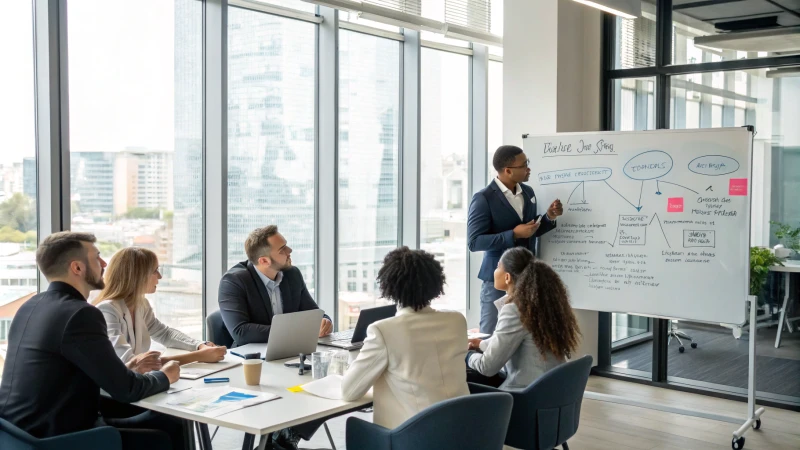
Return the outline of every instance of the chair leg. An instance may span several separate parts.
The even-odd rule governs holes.
[[[562,450],[569,450],[569,447],[567,443],[565,441],[562,445]]]
[[[323,425],[330,443],[331,447],[332,450],[337,450],[331,434],[328,427],[327,423],[326,421]]]

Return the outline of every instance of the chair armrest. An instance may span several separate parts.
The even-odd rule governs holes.
[[[42,450],[59,450],[75,448],[80,448],[82,450],[122,450],[122,445],[120,433],[116,428],[109,426],[104,426],[87,430],[49,438],[41,439],[38,444],[38,448]]]
[[[380,426],[355,417],[348,417],[346,424],[346,447],[350,450],[391,450],[390,430]]]
[[[468,383],[468,387],[471,394],[494,393],[506,393],[508,392],[493,387],[476,383]]]

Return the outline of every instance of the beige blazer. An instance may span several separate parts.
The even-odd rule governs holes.
[[[416,312],[411,308],[400,308],[395,317],[376,322],[368,327],[366,339],[360,353],[343,377],[342,394],[344,400],[353,401],[362,397],[373,385],[374,413],[373,422],[391,430],[427,407],[444,400],[469,395],[469,391],[466,380],[465,359],[467,351],[467,326],[465,318],[458,312],[435,311],[431,306]]]
[[[166,347],[192,351],[196,350],[204,342],[192,338],[181,332],[168,326],[157,319],[149,303],[145,302],[135,310],[135,327],[130,311],[123,300],[105,300],[96,306],[103,313],[107,326],[107,332],[117,354],[123,362],[127,362],[136,355],[149,351],[152,339]]]

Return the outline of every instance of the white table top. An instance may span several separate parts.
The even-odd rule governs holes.
[[[784,266],[771,266],[770,269],[771,271],[780,272],[788,272],[792,273],[796,272],[800,272],[800,261],[792,260],[783,261]]]
[[[346,411],[370,404],[373,400],[370,393],[354,403],[317,397],[305,392],[293,393],[286,389],[312,381],[310,370],[304,376],[298,375],[298,368],[287,368],[283,364],[294,357],[285,360],[265,362],[262,367],[261,382],[259,386],[249,386],[244,383],[243,369],[241,365],[210,375],[211,378],[229,377],[230,383],[205,384],[202,378],[197,380],[180,380],[181,385],[188,383],[195,387],[215,387],[228,386],[243,389],[258,390],[279,395],[281,398],[235,411],[215,418],[210,418],[175,409],[167,404],[167,397],[174,394],[160,393],[133,404],[151,410],[198,422],[216,425],[256,435],[262,435],[337,413]],[[328,351],[334,348],[321,346],[319,350]],[[226,359],[240,359],[228,353]],[[355,356],[357,352],[351,352],[351,361]]]

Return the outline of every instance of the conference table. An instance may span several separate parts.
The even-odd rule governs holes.
[[[280,398],[238,410],[212,418],[176,409],[168,404],[168,396],[173,394],[161,393],[134,403],[135,406],[185,419],[194,423],[199,435],[200,450],[212,450],[211,441],[207,425],[214,425],[244,432],[245,436],[242,449],[253,450],[256,435],[260,437],[258,446],[259,450],[271,448],[271,433],[282,429],[318,419],[337,416],[360,410],[372,404],[371,393],[354,402],[322,398],[303,392],[290,392],[288,388],[312,382],[311,371],[306,371],[304,375],[299,375],[298,368],[285,367],[284,363],[297,357],[267,362],[263,363],[260,383],[257,387],[245,385],[242,365],[240,365],[209,375],[210,378],[230,377],[230,383],[205,384],[202,378],[191,380],[182,379],[175,385],[184,387],[188,385],[199,388],[228,386],[239,389],[259,391],[278,395]],[[236,361],[242,359],[228,352],[225,361]],[[319,346],[319,351],[336,350],[331,347]],[[177,354],[181,352],[170,348],[167,354]],[[358,352],[350,352],[350,361],[354,359]]]

